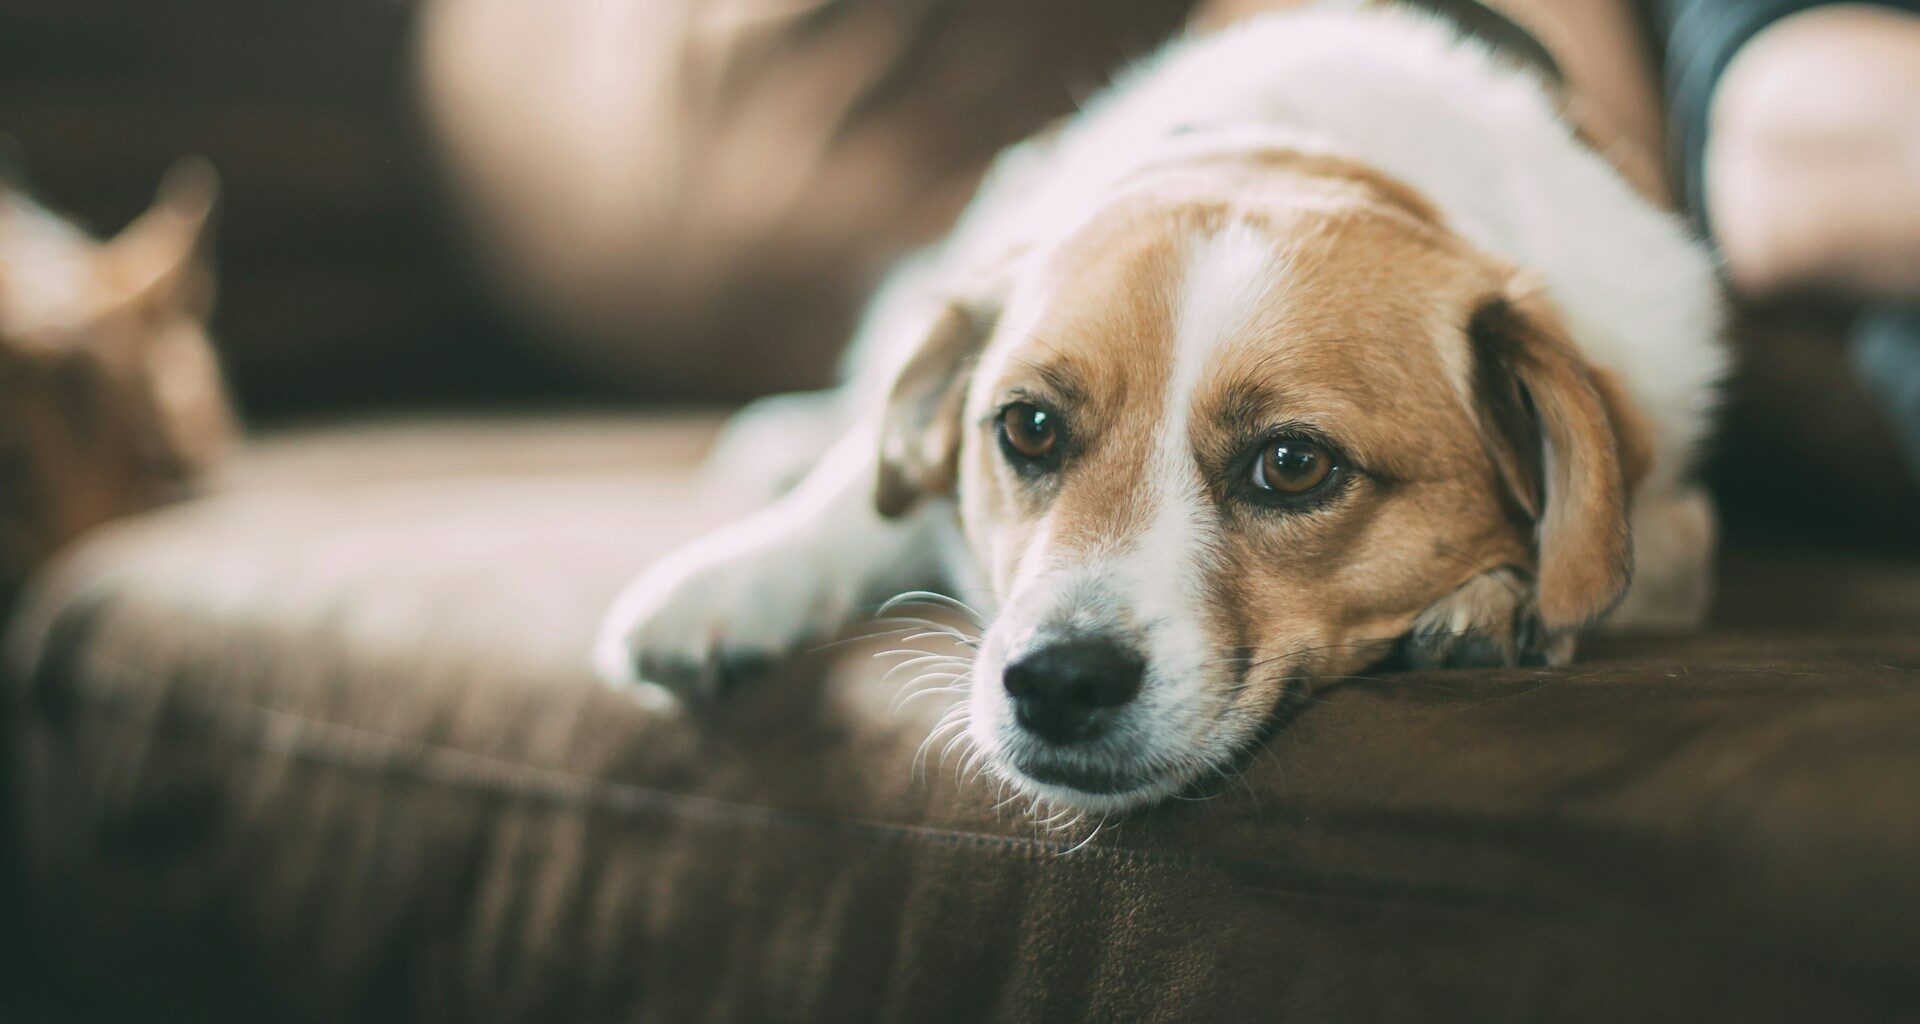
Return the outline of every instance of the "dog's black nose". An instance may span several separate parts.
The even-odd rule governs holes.
[[[1139,692],[1145,665],[1140,655],[1107,639],[1076,639],[1047,644],[1024,655],[1003,669],[1004,686],[1012,699],[1017,723],[1042,739],[1061,745],[1094,738],[1107,729],[1116,709],[1134,699]]]

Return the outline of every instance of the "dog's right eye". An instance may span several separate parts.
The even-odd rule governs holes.
[[[1042,462],[1054,454],[1060,444],[1059,429],[1056,416],[1048,410],[1030,403],[1016,402],[1006,407],[1001,414],[999,434],[1003,448],[1009,460],[1031,464]]]

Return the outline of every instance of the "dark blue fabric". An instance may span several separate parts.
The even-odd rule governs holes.
[[[1704,161],[1708,131],[1707,119],[1715,85],[1739,49],[1767,26],[1787,16],[1827,4],[1860,0],[1655,0],[1651,7],[1664,51],[1666,89],[1669,105],[1670,150],[1685,205],[1703,231],[1708,231],[1704,190]],[[1877,0],[1881,5],[1920,14],[1920,0]]]
[[[1855,323],[1850,338],[1850,353],[1856,376],[1875,401],[1899,441],[1910,473],[1916,481],[1920,481],[1920,307],[1876,307],[1863,311]]]

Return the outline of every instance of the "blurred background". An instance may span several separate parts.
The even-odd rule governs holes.
[[[567,2],[351,0],[325,5],[263,4],[234,0],[144,6],[98,0],[8,0],[0,5],[0,123],[34,197],[99,234],[112,233],[145,208],[164,169],[189,153],[209,158],[225,185],[213,247],[220,287],[213,332],[242,412],[253,423],[361,408],[576,398],[708,401],[824,384],[864,288],[902,248],[936,237],[995,148],[1040,126],[1095,89],[1122,56],[1141,53],[1178,24],[1186,4],[1172,0],[1024,5]]]
[[[54,980],[42,1004],[100,1003],[99,1019],[224,1019],[203,1007],[295,1006],[317,1019],[582,1019],[581,1007],[639,1005],[706,971],[720,989],[872,995],[875,964],[939,978],[881,936],[832,960],[810,931],[897,923],[899,894],[927,884],[939,922],[993,909],[973,877],[906,843],[821,847],[812,866],[870,899],[850,910],[780,873],[789,832],[756,833],[770,819],[881,821],[957,830],[959,852],[1008,827],[982,794],[914,784],[902,771],[930,725],[894,716],[869,658],[818,702],[795,689],[710,736],[592,684],[584,657],[598,614],[634,569],[712,522],[687,496],[719,415],[751,397],[827,385],[865,295],[893,260],[944,233],[996,151],[1062,116],[1193,18],[1214,24],[1289,0],[0,0],[0,625],[11,637],[0,671],[0,1021],[15,994]],[[1713,630],[1611,649],[1577,692],[1624,695],[1610,703],[1524,704],[1496,672],[1422,681],[1385,717],[1351,702],[1363,762],[1333,807],[1405,816],[1413,876],[1430,868],[1434,822],[1470,821],[1462,879],[1492,863],[1553,864],[1541,877],[1603,878],[1589,893],[1611,923],[1623,895],[1681,919],[1673,948],[1628,941],[1604,987],[1632,978],[1657,1008],[1687,941],[1815,925],[1808,993],[1850,983],[1823,957],[1852,942],[1876,965],[1913,937],[1911,857],[1913,732],[1875,701],[1906,693],[1920,604],[1920,386],[1906,464],[1891,402],[1862,385],[1857,312],[1920,277],[1920,259],[1862,259],[1828,230],[1829,264],[1893,274],[1807,273],[1812,243],[1783,250],[1797,271],[1733,282],[1738,373],[1708,467],[1729,536]],[[1560,65],[1582,125],[1640,188],[1700,202],[1687,162],[1688,62],[1671,27],[1715,9],[1776,12],[1792,4],[1698,0],[1502,0]],[[1852,161],[1848,147],[1920,139],[1920,16],[1900,30],[1865,26],[1811,65],[1773,64],[1747,164],[1774,182]],[[1257,835],[1311,863],[1294,825],[1340,830],[1340,814],[1264,815],[1229,798],[1127,834],[1176,852]],[[1418,926],[1390,919],[1299,974],[1364,997],[1411,973],[1399,953]],[[1593,969],[1584,938],[1557,947],[1522,929],[1479,950],[1488,1004],[1513,1014],[1514,962],[1534,955],[1548,980]],[[1188,889],[1167,889],[1167,917],[1208,936],[1184,964],[1233,964],[1261,983],[1302,945],[1283,928],[1265,945],[1219,944]],[[1108,891],[1047,891],[1046,857],[1011,857],[1005,906],[1141,907]],[[785,898],[793,955],[756,961],[741,916]],[[1724,225],[1781,212],[1821,239],[1832,189],[1804,201],[1752,196]],[[1920,186],[1838,189],[1868,198],[1868,227],[1920,223]],[[1313,797],[1312,745],[1286,743],[1266,809]],[[1357,834],[1319,847],[1328,877],[1344,878],[1381,826],[1356,812]],[[1237,888],[1221,904],[1238,924],[1300,912],[1283,886],[1279,913]],[[777,972],[838,965],[854,983],[782,986]],[[727,800],[774,808],[740,828],[702,816]],[[706,802],[686,820],[647,817],[685,791]],[[1447,948],[1425,970],[1451,984],[1467,961]],[[1733,910],[1696,930],[1699,892]],[[1674,804],[1614,793],[1648,777]],[[1355,903],[1342,895],[1316,918],[1346,922]],[[1558,758],[1563,782],[1536,785],[1539,765]],[[1406,749],[1448,752],[1410,773]],[[133,517],[201,489],[217,497]],[[973,925],[923,931],[971,945]],[[191,995],[163,1015],[149,993]],[[1446,716],[1430,735],[1409,707]]]
[[[98,0],[3,0],[0,24],[0,149],[38,201],[98,234],[111,234],[145,208],[164,169],[187,154],[207,157],[224,184],[210,252],[219,285],[211,331],[242,417],[257,428],[302,418],[437,407],[720,403],[826,383],[865,291],[892,259],[942,233],[994,151],[1064,113],[1189,18],[1191,0],[1056,0],[1045,2],[746,0],[676,3],[623,0],[346,0],[310,6],[220,0],[150,6]],[[1845,297],[1794,295],[1743,308],[1745,372],[1715,470],[1737,525],[1847,523],[1833,535],[1903,541],[1919,501],[1877,416],[1840,359]],[[1646,119],[1629,99],[1619,120]]]
[[[314,5],[227,2],[145,5],[96,0],[8,0],[0,5],[0,131],[10,136],[33,196],[99,234],[111,234],[147,207],[162,172],[183,155],[202,154],[214,164],[225,187],[212,251],[220,272],[215,327],[223,360],[243,411],[255,422],[359,406],[494,398],[561,387],[564,377],[534,350],[518,342],[464,259],[417,96],[414,45],[420,5],[380,0]]]

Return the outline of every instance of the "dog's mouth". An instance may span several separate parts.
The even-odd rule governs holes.
[[[1012,767],[1032,780],[1046,785],[1061,787],[1093,795],[1113,797],[1151,788],[1162,780],[1144,773],[1111,768],[1076,766],[1052,763],[1026,758],[1012,762]]]

